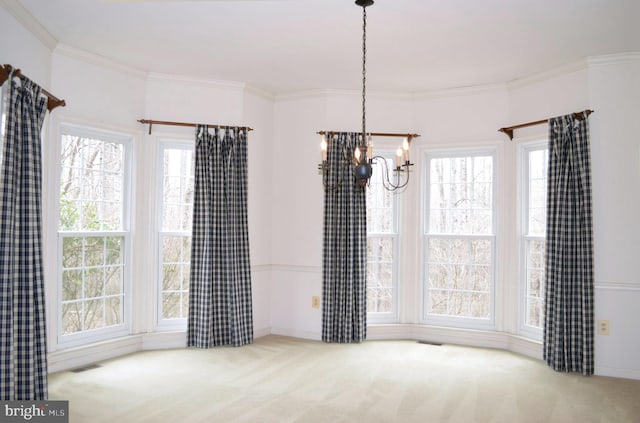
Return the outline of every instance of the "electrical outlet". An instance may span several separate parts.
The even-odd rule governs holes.
[[[609,320],[598,320],[598,334],[601,335],[608,336],[610,333],[610,329]]]
[[[319,309],[320,307],[320,296],[312,296],[312,308]]]

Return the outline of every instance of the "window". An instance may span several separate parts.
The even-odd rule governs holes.
[[[522,225],[521,247],[522,279],[524,283],[523,291],[522,321],[524,325],[522,331],[540,339],[543,325],[545,262],[546,203],[547,185],[548,148],[545,141],[525,146],[522,150]]]
[[[398,255],[398,195],[383,188],[384,165],[377,159],[378,163],[373,165],[373,174],[366,192],[367,212],[367,310],[372,321],[390,321],[397,320],[397,267],[396,259]],[[389,169],[393,169],[393,153],[378,153],[385,158]]]
[[[103,337],[111,333],[125,331],[128,323],[125,313],[127,289],[127,256],[130,244],[128,198],[128,188],[131,184],[129,176],[129,151],[132,137],[67,125],[60,125],[61,155],[58,234],[60,255],[59,260],[59,342],[71,342],[89,337]]]
[[[424,317],[426,321],[465,326],[493,326],[494,258],[495,178],[494,151],[465,151],[426,154],[426,212],[424,240],[425,267],[424,276]]]
[[[158,240],[160,285],[159,284],[158,318],[161,325],[169,326],[173,324],[184,325],[184,320],[188,315],[190,266],[191,232],[194,191],[194,155],[193,142],[188,143],[172,142],[161,142],[160,155],[160,174],[161,178],[159,198],[161,213],[159,220]]]

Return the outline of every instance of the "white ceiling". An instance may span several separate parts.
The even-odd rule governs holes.
[[[362,8],[355,5],[353,0],[203,0],[197,1],[143,0],[18,0],[21,5],[61,43],[146,71],[199,78],[239,81],[275,94],[316,89],[359,89],[361,85]],[[378,0],[368,9],[367,88],[376,91],[416,92],[505,82],[564,65],[589,56],[640,51],[640,0]]]

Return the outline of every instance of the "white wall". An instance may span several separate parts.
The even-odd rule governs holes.
[[[13,15],[8,8],[0,6],[0,26],[1,30],[0,45],[0,57],[2,57],[2,64],[9,64],[22,70],[25,75],[46,89],[50,89],[51,65],[51,50],[56,41],[48,34],[42,35],[46,40],[39,38],[19,21],[14,14],[19,14],[20,10],[13,10]],[[62,99],[56,92],[52,93]],[[35,21],[30,24],[36,25]]]
[[[591,127],[593,182],[596,299],[596,320],[610,320],[610,336],[596,336],[596,369],[603,373],[616,376],[640,378],[640,327],[635,323],[640,301],[640,273],[638,269],[638,243],[640,238],[640,153],[640,76],[640,54],[595,58],[589,64],[589,89],[590,103],[595,112],[590,119]]]
[[[271,308],[270,298],[272,271],[271,273],[272,253],[271,243],[272,235],[272,211],[271,202],[273,186],[272,181],[272,169],[271,148],[273,140],[274,110],[274,104],[273,99],[263,94],[245,90],[243,101],[243,124],[251,126],[253,130],[248,136],[249,175],[248,188],[248,216],[250,243],[250,255],[252,267],[252,287],[254,322],[254,336],[262,336],[271,333]]]

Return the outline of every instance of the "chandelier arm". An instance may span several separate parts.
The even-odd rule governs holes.
[[[398,173],[398,183],[396,184],[392,182],[389,178],[390,170],[386,158],[382,156],[374,156],[371,161],[378,159],[383,163],[382,171],[383,175],[382,180],[384,188],[388,191],[395,191],[403,188],[407,186],[409,181],[410,175],[409,169],[408,165],[402,165],[402,167],[407,167],[406,171],[407,175],[406,180],[402,183],[400,183],[400,172],[405,172],[401,168]]]

